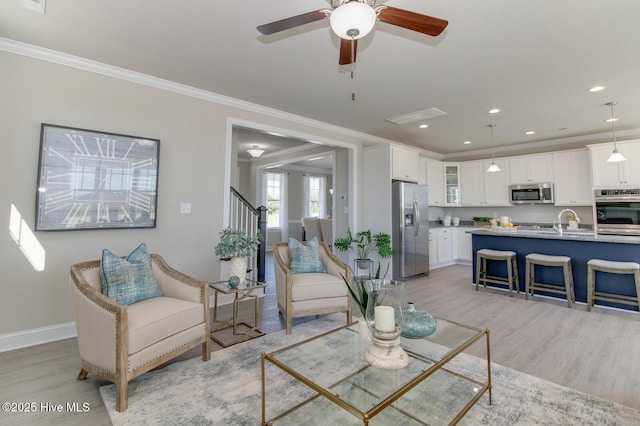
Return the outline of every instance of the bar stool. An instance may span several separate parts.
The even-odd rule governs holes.
[[[476,255],[476,292],[481,283],[486,288],[487,283],[507,284],[509,288],[509,296],[513,297],[513,286],[515,285],[516,290],[519,294],[519,281],[516,257],[516,252],[512,251],[502,251],[490,249],[479,249]],[[507,277],[500,276],[488,275],[487,260],[494,261],[501,261],[506,262]]]
[[[600,300],[631,305],[640,307],[640,264],[633,262],[626,262],[612,261],[597,259],[592,259],[587,262],[588,268],[587,291],[587,311],[591,310],[595,300]],[[636,296],[621,295],[613,293],[596,291],[595,286],[596,271],[618,274],[633,274],[635,283],[636,292]]]
[[[542,291],[559,294],[564,294],[567,300],[569,309],[575,300],[573,276],[571,264],[571,258],[567,256],[560,256],[531,253],[526,256],[525,300],[528,300],[530,293],[533,298],[536,289]],[[563,267],[564,285],[548,283],[537,282],[535,278],[535,270],[536,266]]]

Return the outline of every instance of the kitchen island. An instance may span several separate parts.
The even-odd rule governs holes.
[[[596,235],[591,232],[579,231],[565,231],[562,236],[551,230],[524,231],[516,230],[497,230],[484,229],[469,231],[472,235],[473,264],[474,272],[476,267],[476,252],[481,249],[508,250],[517,252],[517,259],[520,291],[524,293],[525,283],[525,256],[530,253],[567,256],[571,257],[576,301],[586,303],[587,297],[587,262],[594,258],[606,260],[640,262],[640,237]],[[597,284],[599,290],[625,295],[635,295],[635,287],[632,275],[606,274],[606,280],[598,276]],[[537,281],[561,284],[563,279],[562,268],[536,267]],[[504,275],[505,266],[497,262],[490,262],[489,273]],[[637,311],[638,307],[601,301],[596,304]],[[563,298],[563,296],[542,292],[535,293],[552,297]],[[472,277],[475,284],[475,271]]]

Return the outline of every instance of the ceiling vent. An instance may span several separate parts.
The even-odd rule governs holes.
[[[399,125],[402,125],[415,122],[421,121],[425,121],[430,119],[440,117],[448,114],[447,113],[432,106],[431,108],[390,118],[387,118],[386,121]]]
[[[45,14],[45,8],[46,0],[19,0],[19,5],[24,8],[29,10],[43,14]]]

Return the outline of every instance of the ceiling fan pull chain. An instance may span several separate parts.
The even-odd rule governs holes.
[[[355,101],[356,97],[355,92],[355,37],[356,36],[352,35],[351,46],[351,62],[352,68],[351,72],[352,88],[352,101]]]

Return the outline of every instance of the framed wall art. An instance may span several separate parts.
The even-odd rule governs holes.
[[[41,125],[41,137],[36,198],[36,231],[133,228],[154,228],[156,224],[159,148],[160,140],[47,124]]]

